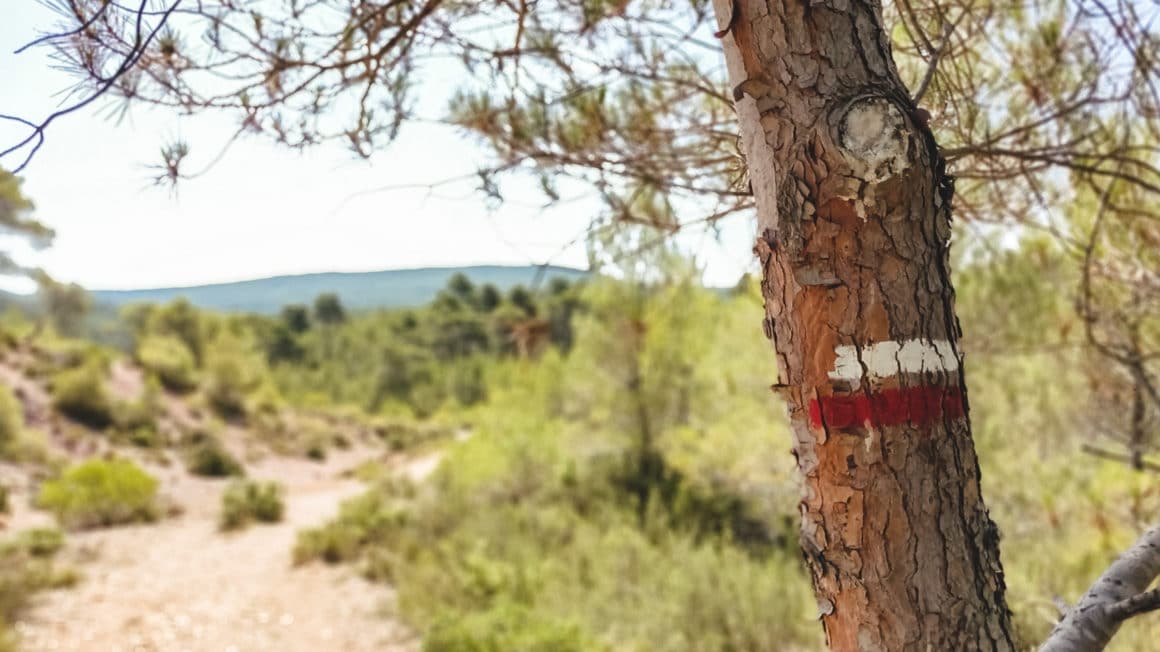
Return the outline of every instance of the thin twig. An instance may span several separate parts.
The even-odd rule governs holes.
[[[167,20],[180,5],[183,0],[177,0],[162,14],[158,23],[143,38],[142,21],[146,11],[148,0],[143,0],[137,12],[137,35],[133,46],[122,62],[110,77],[103,79],[100,86],[89,96],[51,114],[40,123],[33,126],[33,132],[16,144],[0,152],[0,159],[33,143],[23,161],[11,171],[15,174],[26,168],[45,141],[45,130],[57,119],[77,111],[88,106],[104,95],[126,74],[137,64],[156,36],[166,24]],[[28,125],[29,121],[11,116],[0,115],[0,119],[6,119]]]
[[[1137,461],[1134,455],[1111,451],[1086,443],[1081,446],[1081,450],[1085,453],[1104,459],[1120,462],[1131,465],[1135,465],[1138,463],[1141,470],[1147,470],[1160,473],[1160,464],[1146,460],[1141,460]]]
[[[947,22],[944,26],[944,32],[939,44],[932,54],[928,66],[927,70],[920,84],[913,97],[913,104],[918,105],[928,89],[934,77],[938,67],[941,56],[950,43],[951,37],[954,31],[954,24]]]

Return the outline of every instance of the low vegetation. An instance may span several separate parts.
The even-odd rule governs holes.
[[[219,525],[221,530],[234,530],[243,528],[254,522],[263,523],[275,523],[282,520],[285,508],[283,496],[284,491],[282,486],[275,482],[261,482],[237,480],[229,485],[223,493]]]
[[[372,492],[342,504],[339,516],[332,522],[322,527],[300,531],[293,555],[295,562],[302,563],[315,559],[331,563],[356,560],[365,552],[367,547],[380,544],[392,535],[401,531],[400,527],[408,516],[407,511],[400,506],[393,503],[381,492]]]
[[[54,463],[54,459],[42,433],[26,428],[22,403],[8,387],[0,386],[0,459],[16,463],[26,463],[46,466]],[[4,489],[0,487],[0,498],[4,493]],[[5,510],[0,509],[0,514]]]
[[[137,347],[136,356],[143,368],[154,375],[167,390],[182,393],[189,392],[198,386],[198,377],[193,354],[181,340],[173,336],[157,335],[147,335],[141,339]]]
[[[732,356],[731,350],[713,351],[692,342],[694,318],[716,310],[721,328],[731,328],[743,319],[742,302],[722,300],[685,283],[639,297],[631,287],[600,282],[584,296],[590,315],[577,323],[575,345],[568,359],[549,353],[534,366],[516,362],[493,365],[485,380],[490,399],[464,415],[475,425],[470,439],[453,446],[436,475],[423,487],[392,480],[344,505],[334,522],[301,533],[294,553],[297,561],[353,562],[369,577],[394,583],[406,616],[424,632],[426,651],[489,650],[808,650],[819,642],[808,584],[783,516],[797,500],[786,460],[757,434],[764,423],[782,421],[763,394],[758,363],[731,367],[731,386],[714,377],[712,365],[695,366],[689,355]],[[676,303],[691,314],[688,321],[649,331],[638,340],[618,340],[631,319],[656,320],[663,307]],[[733,473],[723,480],[711,460],[699,458],[713,446]],[[635,304],[641,312],[618,317],[616,311]],[[727,432],[723,396],[731,390]],[[767,469],[780,469],[781,476],[769,482]],[[752,378],[751,392],[735,390]]]
[[[391,480],[374,464],[353,471],[378,483],[373,491],[346,504],[333,522],[301,532],[295,550],[296,560],[354,564],[368,577],[395,585],[405,617],[424,634],[424,650],[653,650],[689,652],[817,649],[821,644],[813,598],[796,543],[796,487],[783,408],[770,398],[768,344],[754,336],[753,316],[761,301],[752,284],[718,295],[683,282],[679,273],[665,283],[595,281],[579,295],[568,347],[550,347],[533,363],[497,358],[482,365],[485,400],[475,403],[441,402],[435,419],[472,424],[470,438],[450,444],[434,477],[418,487]],[[1150,479],[1114,462],[1083,458],[1076,447],[1087,436],[1074,425],[1089,406],[1066,397],[1084,395],[1086,380],[1081,352],[1065,347],[1070,306],[1049,299],[1049,288],[1072,281],[1032,270],[1013,254],[973,268],[959,283],[965,327],[976,436],[992,513],[1003,531],[1007,578],[1016,624],[1025,641],[1041,641],[1055,618],[1053,595],[1076,596],[1160,509]],[[1160,626],[1143,618],[1124,629],[1113,644],[1115,650],[1147,649]],[[1029,341],[1029,332],[1052,336]],[[1046,357],[1037,347],[1058,351]]]
[[[397,588],[402,614],[423,637],[425,652],[616,650],[672,652],[757,652],[817,649],[821,644],[814,603],[796,540],[799,496],[783,408],[767,390],[773,373],[767,344],[759,335],[760,294],[749,280],[729,291],[708,291],[692,282],[695,272],[678,263],[654,278],[603,279],[503,294],[456,279],[430,307],[356,314],[325,305],[325,318],[299,307],[276,317],[212,315],[182,303],[138,308],[127,315],[134,355],[156,380],[146,395],[125,403],[109,399],[101,357],[85,346],[57,347],[37,372],[83,421],[108,409],[102,435],[115,444],[160,447],[173,442],[192,474],[238,478],[246,471],[222,440],[239,432],[280,455],[322,458],[355,441],[378,442],[390,453],[441,448],[442,464],[420,484],[398,480],[394,455],[384,455],[350,470],[374,489],[344,505],[333,521],[301,532],[292,551],[296,563],[344,563]],[[1068,304],[1047,290],[1076,283],[1012,252],[967,267],[958,280],[975,435],[989,507],[1003,534],[1003,558],[1016,625],[1026,641],[1040,641],[1057,615],[1053,597],[1076,598],[1096,573],[1160,510],[1160,495],[1150,478],[1115,462],[1084,457],[1077,448],[1089,437],[1089,379]],[[155,518],[155,482],[97,460],[98,476],[135,476],[132,505],[101,510],[105,480],[77,489],[73,468],[44,484],[39,503],[58,513],[65,528]],[[234,480],[223,494],[219,525],[227,530],[276,519],[285,507],[275,485]],[[1137,619],[1116,638],[1112,650],[1148,649],[1160,632],[1155,619]],[[23,432],[20,402],[0,394],[0,438]],[[162,391],[183,402],[197,424],[161,424]],[[517,328],[537,329],[540,339],[517,341]]]
[[[4,450],[21,436],[24,426],[24,415],[22,406],[20,402],[8,387],[0,385],[0,451]]]
[[[80,366],[60,371],[51,379],[51,386],[53,405],[59,412],[76,421],[97,429],[105,428],[115,423],[114,404],[105,385],[104,369],[96,364],[87,363]]]
[[[586,639],[580,626],[571,622],[549,620],[519,604],[506,604],[494,610],[460,619],[441,621],[434,624],[424,642],[423,648],[424,652],[488,652],[497,651],[542,652],[598,652],[610,649],[590,639]]]
[[[0,540],[0,652],[16,652],[16,637],[11,627],[21,613],[29,607],[37,592],[70,586],[76,583],[78,576],[75,571],[54,561],[54,557],[64,544],[63,535],[57,530],[35,529],[18,533],[7,540]]]
[[[0,544],[0,556],[16,553],[25,553],[30,556],[40,558],[52,557],[63,548],[65,541],[64,533],[59,530],[51,528],[34,528],[16,533],[12,539]]]
[[[244,466],[216,437],[208,436],[190,447],[185,454],[186,466],[190,473],[201,476],[219,478],[237,476],[243,476],[245,472]]]
[[[81,529],[154,521],[161,515],[157,495],[158,481],[132,462],[124,459],[91,459],[68,468],[57,478],[45,482],[41,487],[37,502],[38,506],[53,513],[64,528]]]
[[[264,362],[252,345],[233,337],[220,337],[213,348],[208,350],[203,389],[203,394],[208,405],[219,416],[228,420],[244,420],[251,410],[251,400],[263,383]]]

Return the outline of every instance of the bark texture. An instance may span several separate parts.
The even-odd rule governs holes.
[[[998,549],[998,534],[981,497],[979,470],[970,430],[947,257],[953,184],[921,112],[917,111],[895,69],[877,2],[850,0],[715,0],[758,213],[757,252],[764,272],[765,332],[775,345],[779,369],[778,388],[789,404],[795,437],[794,451],[804,483],[801,542],[811,573],[830,649],[893,652],[903,650],[1011,650],[1015,648]]]
[[[1136,543],[1116,560],[1090,588],[1077,605],[1069,611],[1053,630],[1039,652],[1097,652],[1104,649],[1126,619],[1146,611],[1155,610],[1160,599],[1160,588],[1145,592],[1156,577],[1160,575],[1160,524],[1142,535]]]

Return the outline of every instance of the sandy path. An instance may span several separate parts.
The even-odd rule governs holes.
[[[250,467],[251,478],[278,478],[287,488],[286,521],[276,525],[258,525],[236,534],[218,533],[215,521],[223,482],[189,478],[177,468],[163,475],[166,491],[186,509],[182,516],[152,525],[73,534],[68,549],[76,557],[96,556],[78,564],[86,579],[74,589],[47,593],[18,627],[26,651],[63,650],[146,652],[351,651],[401,652],[418,649],[412,633],[390,616],[391,591],[382,585],[373,585],[356,576],[351,567],[329,567],[317,564],[293,568],[289,555],[298,529],[323,523],[335,514],[341,501],[365,490],[359,482],[336,478],[337,472],[360,459],[357,451],[333,456],[325,465],[276,457]],[[416,464],[431,463],[422,457]]]

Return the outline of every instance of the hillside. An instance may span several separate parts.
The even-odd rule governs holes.
[[[340,504],[367,491],[367,483],[351,475],[349,469],[368,466],[418,480],[434,468],[438,458],[430,455],[411,461],[391,452],[362,421],[333,415],[279,413],[288,428],[316,427],[328,439],[313,457],[273,445],[251,424],[214,422],[192,397],[169,392],[149,396],[147,372],[122,357],[109,364],[102,394],[116,405],[150,405],[143,415],[152,439],[130,442],[116,436],[113,427],[97,430],[57,410],[45,370],[55,364],[56,351],[28,343],[18,348],[0,348],[0,392],[10,392],[6,407],[22,417],[17,447],[0,445],[0,493],[9,496],[0,516],[0,651],[38,652],[58,649],[113,650],[130,641],[134,649],[169,650],[279,649],[288,652],[329,649],[369,652],[415,652],[416,636],[388,607],[389,589],[332,566],[291,564],[298,530],[322,526],[340,512]],[[44,474],[93,461],[128,460],[154,482],[149,515],[106,527],[68,525],[36,499]],[[281,510],[277,518],[260,524],[245,522],[226,532],[220,522],[230,484],[223,472],[278,486]],[[234,460],[236,469],[193,465],[190,440],[211,437],[219,460]],[[125,487],[127,468],[98,466],[110,483]],[[5,621],[18,613],[17,626]],[[85,509],[101,509],[96,499]]]
[[[91,292],[98,303],[116,305],[141,302],[163,303],[182,296],[198,307],[222,311],[273,314],[286,304],[311,302],[318,294],[332,292],[339,294],[344,305],[352,309],[420,306],[429,302],[454,274],[462,273],[478,284],[494,284],[503,291],[520,284],[530,285],[538,280],[542,282],[554,277],[573,279],[585,276],[587,272],[572,268],[553,266],[471,266],[465,267],[425,268],[353,273],[321,273],[274,277],[236,282],[186,287],[128,290],[96,290]]]

